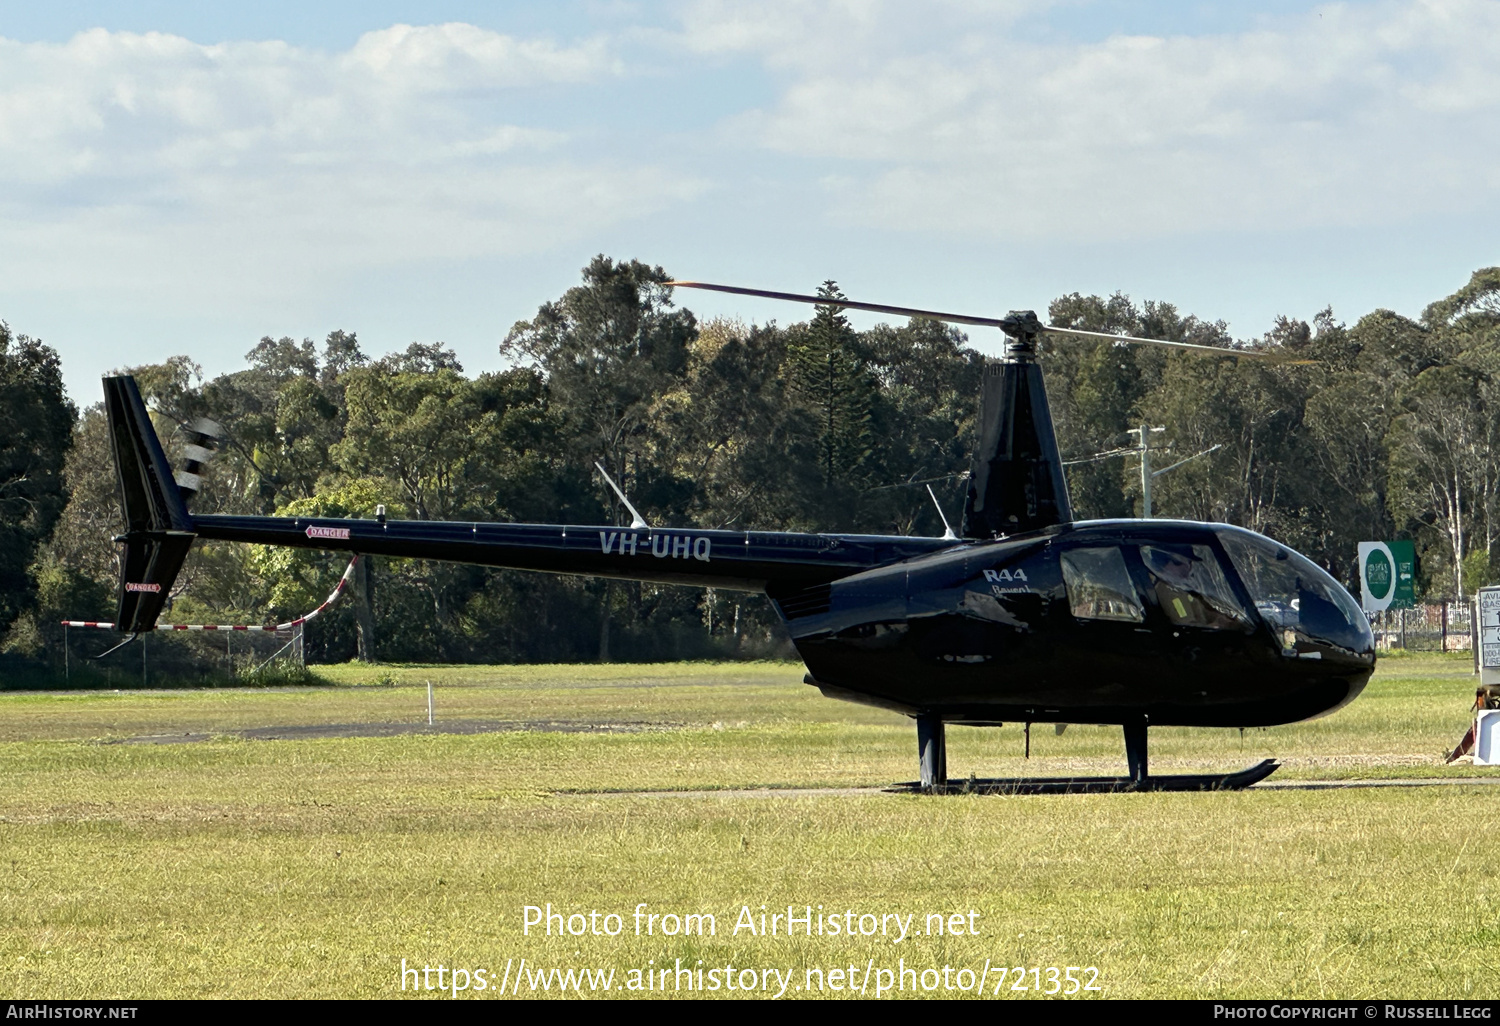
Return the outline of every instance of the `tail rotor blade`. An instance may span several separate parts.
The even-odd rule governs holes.
[[[202,487],[202,476],[219,447],[223,429],[216,423],[206,418],[199,418],[190,425],[185,425],[180,428],[185,444],[183,468],[176,473],[174,478],[185,502],[195,497]]]

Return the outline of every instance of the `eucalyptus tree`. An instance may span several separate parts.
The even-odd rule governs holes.
[[[675,310],[664,270],[635,261],[619,262],[599,255],[583,271],[583,283],[567,290],[560,300],[544,304],[530,321],[516,322],[499,348],[503,357],[533,363],[543,375],[578,466],[600,462],[649,517],[679,517],[692,497],[692,483],[673,476],[668,462],[657,455],[660,448],[652,413],[661,397],[680,387],[687,369],[689,347],[696,333],[696,320],[688,310]],[[598,650],[601,661],[610,658],[611,609],[624,593],[639,599],[640,588],[615,589],[608,581],[590,586],[601,591]],[[624,509],[612,502],[609,507],[617,523],[625,523]]]
[[[1478,270],[1463,288],[1426,308],[1419,325],[1406,322],[1405,351],[1390,354],[1408,373],[1397,394],[1400,413],[1395,417],[1387,440],[1392,487],[1390,499],[1393,514],[1420,536],[1427,527],[1441,534],[1453,597],[1461,597],[1471,588],[1464,575],[1466,561],[1487,575],[1491,551],[1496,544],[1500,501],[1500,387],[1495,376],[1500,370],[1500,267]]]
[[[323,477],[331,471],[330,449],[343,437],[344,400],[340,383],[342,371],[366,362],[354,335],[336,330],[325,341],[326,364],[321,363],[313,341],[265,337],[245,355],[249,368],[216,377],[199,388],[190,409],[176,411],[186,421],[189,413],[206,416],[222,427],[223,434],[210,489],[196,499],[198,507],[215,511],[264,513],[295,499],[313,497]]]
[[[75,408],[64,392],[58,354],[39,340],[14,333],[0,321],[0,632],[4,632],[33,603],[36,585],[29,568],[38,549],[48,540],[67,502],[63,469],[72,441]]]
[[[1042,357],[1060,450],[1068,462],[1067,479],[1075,514],[1081,518],[1122,517],[1135,514],[1125,486],[1132,467],[1119,456],[1094,458],[1125,443],[1123,432],[1137,424],[1136,408],[1155,378],[1143,375],[1143,365],[1154,369],[1162,361],[1159,354],[1107,343],[1066,340],[1045,345]],[[1141,336],[1147,331],[1141,311],[1121,292],[1106,298],[1073,293],[1051,302],[1048,313],[1049,323],[1078,329]]]
[[[860,497],[860,529],[902,534],[915,532],[941,534],[942,525],[925,488],[930,482],[950,521],[956,523],[977,432],[978,402],[985,360],[962,331],[936,321],[915,318],[900,327],[880,326],[862,334],[859,340],[875,386],[871,401],[871,451],[867,459],[867,480],[873,487]]]
[[[568,289],[559,300],[542,305],[533,319],[516,323],[500,346],[502,356],[534,364],[544,377],[564,430],[584,467],[598,459],[642,508],[666,515],[678,512],[685,497],[665,468],[654,464],[653,410],[660,397],[680,386],[686,372],[690,345],[696,333],[696,320],[689,311],[675,309],[664,270],[635,261],[617,263],[601,255],[583,269],[583,284]]]
[[[686,370],[677,386],[661,395],[651,410],[658,457],[670,466],[673,478],[693,482],[694,490],[686,513],[697,525],[714,528],[816,529],[814,512],[807,499],[821,488],[816,418],[791,398],[784,368],[787,356],[787,333],[775,326],[747,326],[737,321],[713,320],[701,325],[689,346]]]

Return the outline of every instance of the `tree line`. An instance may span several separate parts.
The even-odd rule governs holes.
[[[509,369],[469,376],[449,348],[423,343],[374,359],[353,332],[333,331],[322,341],[262,338],[239,370],[206,380],[189,356],[132,369],[176,464],[180,426],[205,416],[222,426],[221,449],[193,506],[197,512],[368,517],[383,503],[391,517],[595,524],[630,520],[593,469],[597,460],[653,524],[775,530],[942,534],[926,484],[956,522],[975,432],[983,357],[961,330],[925,319],[858,332],[831,306],[787,326],[698,319],[675,297],[662,268],[597,257],[577,285],[512,328],[499,347]],[[1284,540],[1355,587],[1357,541],[1413,538],[1420,556],[1419,593],[1431,599],[1462,597],[1500,575],[1500,267],[1487,268],[1413,319],[1380,309],[1347,326],[1326,309],[1310,322],[1281,317],[1260,339],[1232,340],[1224,324],[1183,314],[1168,303],[1072,294],[1049,305],[1050,324],[1276,353],[1288,359],[1265,361],[1100,342],[1045,339],[1040,350],[1077,517],[1137,517],[1141,503],[1138,457],[1115,454],[1135,426],[1161,426],[1159,466],[1217,447],[1154,481],[1153,515],[1236,523]],[[504,662],[754,657],[786,650],[774,613],[760,596],[380,558],[363,562],[352,599],[308,630],[308,658]],[[67,400],[55,351],[0,324],[0,650],[8,660],[44,664],[58,650],[58,620],[112,618],[121,518],[101,405],[78,410]],[[200,542],[178,581],[167,618],[176,622],[269,622],[306,612],[324,598],[345,564],[335,555]]]

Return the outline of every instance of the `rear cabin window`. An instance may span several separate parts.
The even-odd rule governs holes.
[[[1071,610],[1074,616],[1081,619],[1106,620],[1139,623],[1144,622],[1144,610],[1131,579],[1121,551],[1116,546],[1092,548],[1077,548],[1061,553],[1061,565]]]
[[[1252,623],[1251,617],[1236,598],[1212,549],[1203,545],[1140,545],[1140,554],[1147,571],[1157,603],[1170,622],[1175,625],[1224,630],[1250,628]]]

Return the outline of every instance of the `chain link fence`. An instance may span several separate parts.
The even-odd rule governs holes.
[[[1370,615],[1371,623],[1378,649],[1441,652],[1473,651],[1473,605],[1468,602],[1443,602],[1434,604],[1421,604],[1405,610],[1390,610]]]
[[[186,686],[249,686],[299,682],[306,676],[303,627],[302,623],[283,631],[150,631],[121,646],[122,636],[114,631],[82,627],[64,627],[62,652],[52,654],[53,671],[60,671],[68,687],[126,688]]]

